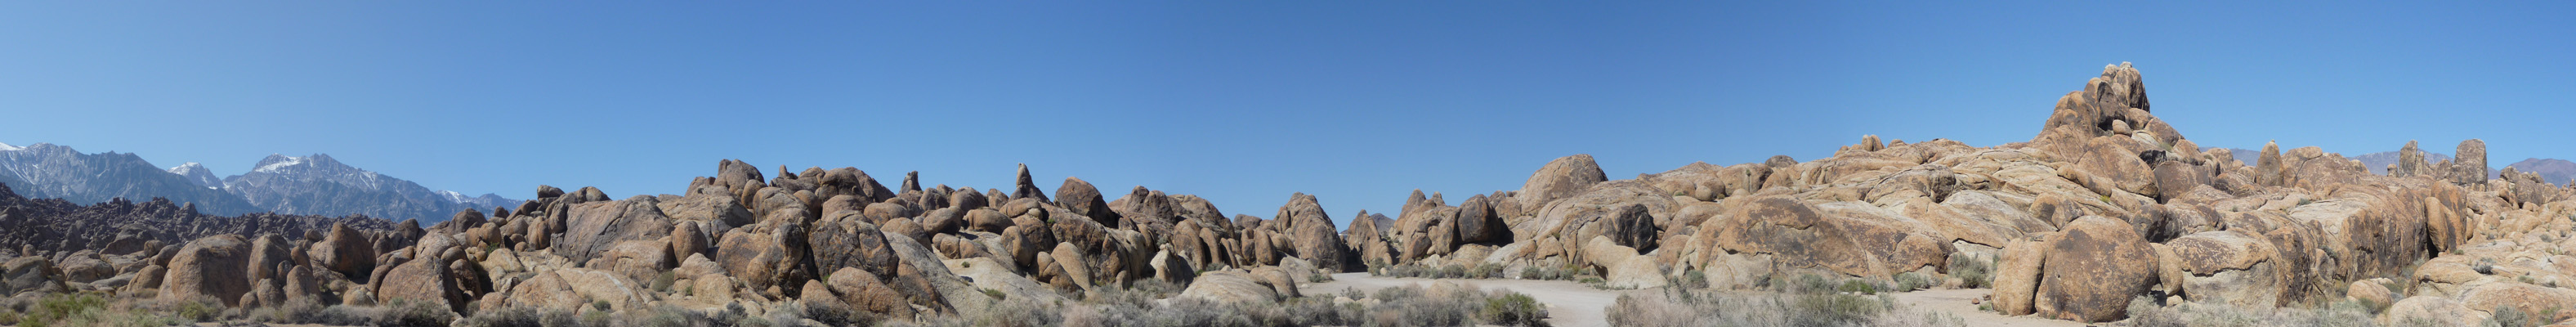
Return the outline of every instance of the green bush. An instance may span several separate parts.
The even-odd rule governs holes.
[[[547,326],[542,319],[546,316],[538,308],[522,306],[513,306],[494,310],[480,310],[473,316],[460,319],[457,324],[469,327],[543,327]]]
[[[852,310],[842,306],[824,305],[803,305],[803,317],[814,320],[829,326],[872,326],[878,324],[883,318],[875,313],[862,310]],[[668,311],[679,311],[676,307]],[[677,319],[681,321],[686,321],[686,319]]]
[[[388,305],[386,315],[380,320],[382,326],[399,327],[438,327],[447,326],[457,317],[450,309],[439,303],[424,301],[410,301],[398,298]]]
[[[1911,272],[1900,273],[1895,276],[1896,286],[1892,291],[1901,292],[1907,292],[1929,288],[1937,283],[1933,281],[1930,277],[1922,274]]]
[[[1968,256],[1952,256],[1949,264],[1950,274],[1962,280],[1961,288],[1985,288],[1991,285],[1992,264],[1988,261],[1975,259]]]
[[[2133,298],[2128,305],[2126,311],[2129,316],[2130,327],[2177,327],[2188,326],[2182,317],[2174,312],[2164,309],[2155,299],[2145,296],[2138,296]]]
[[[675,282],[676,278],[675,274],[671,271],[663,271],[652,280],[650,285],[651,289],[657,292],[668,292]]]
[[[1875,316],[1885,309],[1881,303],[1867,297],[1843,294],[1813,295],[1796,297],[1793,303],[1791,316],[1798,319],[1794,325],[1801,326],[1843,326],[1856,324]]]
[[[1879,290],[1878,286],[1863,280],[1854,279],[1846,281],[1835,290],[1842,292],[1876,295]]]
[[[1540,306],[1533,298],[1516,292],[1501,296],[1487,299],[1480,315],[1484,322],[1492,324],[1512,326],[1547,326],[1544,307]]]
[[[1834,286],[1830,281],[1821,276],[1813,274],[1801,274],[1792,286],[1795,288],[1790,291],[1798,293],[1823,293],[1832,291]]]
[[[1706,275],[1703,271],[1696,269],[1688,269],[1682,276],[1676,285],[1680,285],[1688,289],[1702,289],[1710,287]]]
[[[2502,327],[2516,327],[2539,326],[2539,322],[2533,320],[2535,318],[2525,313],[2521,310],[2511,305],[2500,305],[2492,311],[2492,316],[2490,320],[2494,325]]]

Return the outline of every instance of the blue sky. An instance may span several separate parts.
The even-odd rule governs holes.
[[[917,169],[929,184],[1008,189],[1015,163],[1027,163],[1049,191],[1065,176],[1081,176],[1115,197],[1136,185],[1210,198],[1228,213],[1269,216],[1295,192],[1315,193],[1335,218],[1395,210],[1411,189],[1468,195],[1513,189],[1550,158],[1592,153],[1614,179],[1701,162],[1736,164],[1783,154],[1809,161],[1867,134],[1912,141],[1946,137],[1985,147],[2030,139],[2056,100],[2110,63],[2137,62],[2160,115],[2203,146],[2256,148],[2266,140],[2351,154],[2393,150],[2411,138],[2443,153],[2464,138],[2484,138],[2496,167],[2528,157],[2576,158],[2569,136],[2576,11],[2568,2],[2382,5],[2326,2],[2141,5],[2091,3],[1792,3],[1350,2],[765,2],[752,7],[704,2],[452,1],[428,2],[1,2],[0,4],[0,143],[62,143],[89,152],[134,152],[164,167],[195,160],[222,174],[241,174],[264,155],[328,153],[347,163],[442,189],[528,198],[535,185],[598,186],[615,196],[680,192],[692,176],[711,175],[718,159],[739,158],[764,167],[857,166],[891,185]]]

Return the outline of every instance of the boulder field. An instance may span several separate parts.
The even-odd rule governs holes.
[[[2088,322],[2125,320],[2131,299],[2205,301],[2247,306],[2298,306],[2350,299],[2392,307],[2383,321],[2411,312],[2480,319],[2504,308],[2576,319],[2576,260],[2565,252],[2576,245],[2576,192],[2511,169],[2489,180],[2483,140],[2460,142],[2457,161],[2427,162],[2412,141],[2386,176],[2321,148],[2265,144],[2256,163],[2238,162],[2227,148],[2203,149],[2153,113],[2139,71],[2123,62],[2059,98],[2032,140],[1980,148],[1944,138],[1911,142],[1867,136],[1827,157],[1803,162],[1784,156],[1730,166],[1697,163],[1628,179],[1610,179],[1591,155],[1565,156],[1539,165],[1521,188],[1462,197],[1415,191],[1390,221],[1362,211],[1343,227],[1312,194],[1292,194],[1270,217],[1226,214],[1204,199],[1140,187],[1108,193],[1077,177],[1043,188],[1023,164],[1009,190],[928,185],[911,172],[892,190],[857,168],[764,171],[750,163],[726,159],[678,193],[610,199],[594,188],[567,190],[545,185],[518,207],[466,211],[439,225],[361,221],[262,228],[220,218],[69,234],[0,234],[8,293],[102,291],[250,308],[305,302],[362,305],[400,301],[432,301],[462,314],[520,306],[577,311],[668,305],[711,312],[792,300],[867,311],[898,319],[984,310],[1001,298],[1065,298],[1149,279],[1185,286],[1179,295],[1219,301],[1282,301],[1315,273],[1353,272],[1388,265],[1571,269],[1622,287],[1660,287],[1685,276],[1702,276],[1716,288],[1757,288],[1801,274],[1885,280],[1908,274],[1993,290],[1988,303],[1999,313]],[[0,223],[38,220],[78,209],[50,203],[52,209],[0,206]],[[179,211],[162,200],[141,210]],[[1970,265],[1987,277],[1956,275]]]

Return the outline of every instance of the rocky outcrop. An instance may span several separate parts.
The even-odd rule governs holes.
[[[228,235],[216,235],[189,242],[172,257],[158,294],[159,298],[166,300],[191,301],[201,298],[209,297],[223,302],[227,305],[238,306],[238,298],[252,289],[251,272],[248,265],[252,253],[249,242],[238,236]]]
[[[368,237],[345,223],[335,223],[319,242],[312,245],[307,252],[307,257],[317,261],[321,267],[354,279],[365,279],[370,277],[366,274],[376,266],[374,246]]]
[[[2410,140],[2407,144],[2402,147],[2398,154],[2399,158],[2396,164],[2396,169],[2389,171],[2390,175],[2398,177],[2411,177],[2425,175],[2424,171],[2430,166],[2426,160],[2425,153],[2419,149],[2417,141]]]
[[[1562,157],[1551,161],[1533,174],[1520,190],[1523,207],[1535,207],[1553,200],[1570,197],[1596,183],[1607,181],[1607,177],[1589,154],[1578,154],[1572,156]]]
[[[2389,176],[2373,175],[2359,162],[2317,147],[2205,150],[2150,113],[2138,72],[2126,64],[2112,66],[2059,100],[2039,135],[2029,142],[1979,148],[1954,140],[1893,141],[1874,137],[1805,163],[1785,157],[1728,166],[1701,163],[1612,181],[1587,154],[1559,158],[1536,171],[1519,189],[1466,196],[1452,206],[1443,193],[1415,191],[1397,213],[1360,212],[1342,229],[1313,195],[1295,194],[1272,217],[1227,216],[1205,199],[1137,187],[1112,201],[1088,181],[1069,177],[1050,200],[1021,167],[1011,191],[926,185],[913,173],[892,190],[855,168],[784,170],[772,178],[748,163],[728,159],[680,193],[612,201],[596,188],[540,188],[537,200],[421,229],[415,220],[371,229],[364,218],[321,222],[260,216],[214,219],[162,201],[81,206],[0,196],[0,227],[32,226],[41,233],[0,228],[0,240],[19,249],[7,269],[12,290],[159,292],[162,298],[221,299],[238,309],[267,308],[319,297],[355,305],[431,300],[465,312],[520,307],[613,312],[668,305],[699,312],[748,312],[788,303],[866,312],[898,320],[982,312],[1004,301],[1061,302],[1153,280],[1187,286],[1174,296],[1226,302],[1274,303],[1302,296],[1297,284],[1320,273],[1347,272],[1377,264],[1533,271],[1570,268],[1616,287],[1661,287],[1697,271],[1715,289],[1752,290],[1806,273],[1834,279],[1888,280],[1915,275],[1965,282],[1972,263],[1992,262],[1992,306],[2000,313],[2095,323],[2122,319],[2135,298],[2172,299],[2168,305],[2313,306],[2347,297],[2368,303],[2396,302],[2380,320],[2419,314],[2463,322],[2501,306],[2534,312],[2576,304],[2556,283],[2576,282],[2576,269],[2559,253],[2576,221],[2564,219],[2572,192],[2517,169],[2496,180],[2459,178],[2474,165],[2420,163],[2427,155],[2410,145]],[[142,218],[43,226],[63,214]]]
[[[2035,298],[2036,313],[2044,317],[2089,322],[2102,322],[2126,318],[2125,308],[2130,298],[2143,293],[2158,281],[2155,253],[2133,227],[2123,221],[2098,217],[2085,217],[2071,223],[2042,250],[2047,252],[2040,265],[2041,277]]]
[[[748,289],[764,292],[766,296],[779,296],[783,294],[763,290],[800,285],[812,278],[804,262],[811,251],[802,225],[786,219],[768,221],[777,225],[758,225],[735,229],[725,234],[718,243],[713,257],[731,277],[740,279]]]
[[[665,216],[656,205],[656,201],[648,197],[641,197],[631,200],[585,203],[572,206],[566,220],[568,227],[561,240],[550,247],[555,254],[581,263],[596,258],[620,240],[645,240],[660,239],[668,235],[672,227],[671,219]]]
[[[2454,164],[2454,170],[2447,175],[2449,180],[2454,183],[2464,185],[2483,185],[2489,176],[2490,168],[2487,160],[2485,143],[2479,139],[2469,139],[2461,142],[2454,153],[2456,160]]]
[[[1270,280],[1253,275],[1248,271],[1226,270],[1203,273],[1177,296],[1194,297],[1219,302],[1239,302],[1265,303],[1279,301],[1280,297]]]
[[[70,287],[66,284],[63,272],[55,267],[51,261],[41,257],[18,257],[0,265],[0,278],[6,278],[0,281],[1,292],[12,295],[28,292],[58,292],[69,291]]]
[[[1056,192],[1057,205],[1076,214],[1085,216],[1104,225],[1116,227],[1119,223],[1119,215],[1111,209],[1096,187],[1078,178],[1068,177]]]
[[[1362,267],[1341,239],[1340,229],[1334,226],[1334,222],[1325,212],[1315,196],[1299,193],[1292,195],[1289,203],[1280,208],[1274,220],[1286,223],[1283,228],[1273,230],[1284,231],[1295,257],[1315,263],[1317,267],[1328,271],[1341,272],[1359,271]]]
[[[2285,291],[2285,282],[2290,271],[2272,257],[2280,251],[2264,238],[2239,231],[2210,231],[2183,236],[2168,243],[2181,261],[2179,265],[2188,276],[2183,276],[2182,295],[2191,300],[2222,300],[2232,305],[2249,306],[2267,306],[2277,304]]]
[[[1018,168],[1015,191],[1009,195],[1011,199],[1034,199],[1040,202],[1053,202],[1048,200],[1046,195],[1036,186],[1026,164],[1020,164]]]

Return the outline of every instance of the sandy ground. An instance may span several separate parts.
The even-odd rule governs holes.
[[[2030,316],[2004,316],[1997,313],[1978,310],[1978,305],[1970,301],[1986,295],[1992,290],[1984,289],[1949,289],[1947,290],[1929,290],[1899,293],[1893,293],[1899,305],[1910,305],[1919,310],[1945,313],[1956,316],[1965,321],[1967,326],[2086,326],[2085,324],[2060,320],[2041,319]]]
[[[1517,280],[1511,279],[1440,279],[1375,277],[1363,272],[1334,274],[1335,282],[1301,285],[1300,292],[1313,296],[1339,293],[1351,287],[1370,292],[1383,288],[1419,284],[1426,286],[1435,281],[1449,281],[1473,285],[1487,289],[1507,289],[1529,295],[1548,307],[1550,323],[1555,326],[1576,327],[1608,326],[1604,309],[1613,304],[1618,296],[1626,292],[1651,292],[1651,290],[1602,290],[1572,281]]]
[[[1415,284],[1428,285],[1433,282],[1443,280],[1475,285],[1487,289],[1507,289],[1529,295],[1548,306],[1550,323],[1556,326],[1577,327],[1608,326],[1604,311],[1621,294],[1637,292],[1654,292],[1650,290],[1603,290],[1570,281],[1515,280],[1511,279],[1440,279],[1375,277],[1365,273],[1332,274],[1336,281],[1301,285],[1300,292],[1313,296],[1328,296],[1350,288],[1373,292],[1377,289]],[[1984,289],[1959,289],[1955,290],[1929,290],[1894,294],[1900,304],[1920,310],[1944,313],[1958,317],[1969,326],[2003,326],[2026,327],[2053,326],[2086,326],[2075,322],[2024,317],[2012,317],[1979,310],[1971,301],[1990,292]]]

